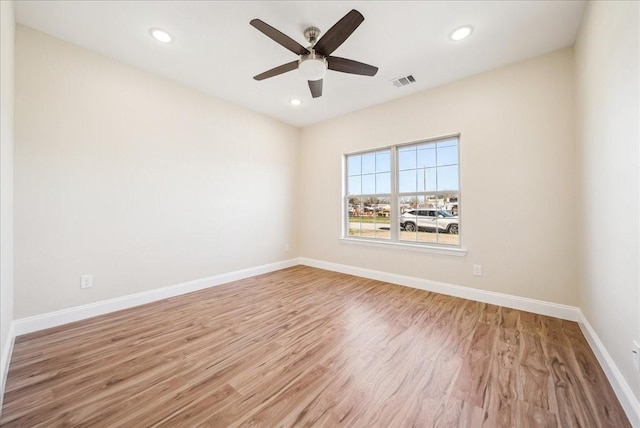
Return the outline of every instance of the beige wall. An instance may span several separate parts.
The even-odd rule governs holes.
[[[297,187],[299,130],[289,126],[19,25],[16,30],[15,183],[15,318],[40,314],[286,259],[297,256]],[[93,274],[94,288],[81,290],[79,284],[81,274]],[[284,251],[285,244],[290,244],[289,252]]]
[[[0,357],[5,355],[10,326],[13,319],[13,295],[14,291],[13,282],[13,173],[14,127],[13,123],[14,115],[14,7],[13,2],[4,1],[0,3]],[[4,367],[0,366],[0,396],[4,384]]]
[[[640,36],[638,28],[639,2],[589,2],[576,45],[576,88],[580,173],[579,182],[582,192],[580,210],[582,214],[579,226],[581,264],[579,281],[580,307],[636,395],[640,399],[640,374],[633,368],[631,351],[633,339],[640,340],[640,248],[639,173],[640,67]]]
[[[301,255],[315,259],[390,272],[514,295],[573,305],[577,303],[576,280],[575,187],[573,103],[573,58],[571,49],[565,49],[545,56],[499,69],[451,84],[305,128],[301,135],[300,190],[300,231]],[[461,132],[460,148],[462,207],[462,245],[469,253],[462,257],[352,245],[339,242],[341,227],[341,158],[344,153]],[[473,277],[472,264],[483,264],[484,277]]]

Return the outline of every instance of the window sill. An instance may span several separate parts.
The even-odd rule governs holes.
[[[378,240],[357,238],[345,238],[344,237],[340,238],[341,243],[349,244],[379,247],[409,251],[424,252],[444,255],[448,255],[461,257],[466,256],[467,250],[455,247],[435,246],[419,245],[407,243],[393,242],[386,242]]]

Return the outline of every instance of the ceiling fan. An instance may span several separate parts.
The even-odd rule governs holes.
[[[262,21],[258,19],[251,20],[250,24],[276,42],[299,56],[298,60],[281,65],[255,76],[254,79],[259,81],[282,74],[298,68],[307,81],[313,98],[322,96],[323,80],[327,69],[340,72],[368,76],[373,76],[377,73],[378,68],[364,63],[331,55],[355,30],[364,20],[363,15],[356,10],[351,10],[320,38],[320,30],[315,27],[310,27],[304,30],[304,37],[311,44],[307,49],[291,38]]]

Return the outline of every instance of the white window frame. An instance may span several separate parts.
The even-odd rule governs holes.
[[[352,152],[344,154],[342,160],[343,185],[342,194],[342,231],[340,241],[346,244],[366,245],[380,247],[385,247],[404,250],[427,252],[459,256],[465,256],[467,251],[463,249],[462,242],[463,231],[462,226],[462,186],[460,174],[461,142],[461,134],[453,134],[411,142]],[[457,141],[458,189],[456,192],[458,196],[458,244],[432,243],[425,243],[400,240],[399,213],[399,200],[401,196],[453,193],[439,190],[433,191],[407,192],[400,193],[398,186],[399,169],[398,160],[398,150],[403,147],[428,143],[435,143],[456,137]],[[349,225],[349,216],[347,210],[349,197],[348,192],[348,166],[347,161],[349,156],[366,154],[378,152],[385,150],[390,150],[390,194],[356,195],[360,197],[388,197],[390,201],[390,239],[372,237],[352,236],[348,235]]]

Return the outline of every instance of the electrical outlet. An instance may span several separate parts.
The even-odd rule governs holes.
[[[482,265],[476,264],[474,264],[473,267],[473,275],[476,276],[482,276]]]
[[[81,289],[91,288],[93,285],[93,279],[92,275],[81,275],[81,280],[80,285]]]
[[[636,341],[634,341],[633,344],[632,352],[633,356],[633,362],[634,366],[637,371],[640,371],[640,344]]]
[[[289,244],[285,244],[284,247],[284,251],[287,252],[289,251]]]

